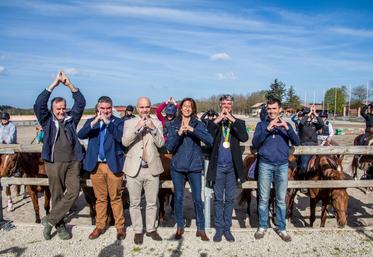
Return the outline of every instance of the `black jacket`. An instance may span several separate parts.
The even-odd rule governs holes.
[[[240,147],[240,142],[246,142],[249,138],[246,128],[245,122],[239,119],[235,119],[237,120],[232,124],[230,132],[231,138],[230,142],[231,148],[232,157],[236,178],[239,178],[242,183],[247,179],[244,175],[243,168],[242,153]],[[214,143],[211,152],[209,160],[209,164],[206,178],[207,186],[212,187],[216,179],[216,175],[218,158],[218,151],[220,146],[222,133],[221,124],[216,124],[210,120],[208,123],[208,129],[210,133],[214,139]]]
[[[365,119],[366,123],[366,128],[365,132],[366,132],[370,133],[370,129],[373,128],[373,114],[367,113],[366,112],[368,108],[368,105],[365,105],[361,110],[360,115],[361,113],[361,116]]]
[[[316,117],[316,121],[313,120],[309,122],[307,117],[309,116],[305,115],[300,122],[298,126],[298,132],[300,140],[301,145],[318,145],[317,135],[317,131],[323,128],[324,124],[323,120],[319,117]]]

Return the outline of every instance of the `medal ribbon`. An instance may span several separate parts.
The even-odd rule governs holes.
[[[224,136],[224,142],[228,142],[229,140],[229,135],[231,127],[231,123],[229,120],[228,128],[226,129],[225,130],[223,125],[222,128],[222,132]]]

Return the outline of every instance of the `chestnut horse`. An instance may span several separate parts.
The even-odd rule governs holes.
[[[174,209],[173,200],[174,192],[173,188],[160,188],[159,191],[158,195],[159,205],[159,223],[162,224],[164,220],[165,212],[165,202],[171,205],[172,213]],[[171,175],[171,164],[172,154],[164,153],[160,154],[160,155],[164,171],[160,176],[160,181],[172,180]],[[171,197],[171,202],[170,200]]]
[[[327,215],[327,208],[330,203],[332,205],[336,213],[338,225],[340,227],[344,227],[347,222],[347,215],[348,201],[349,197],[346,188],[313,188],[309,189],[310,203],[310,226],[312,227],[316,218],[315,217],[315,212],[317,201],[322,200],[321,219],[321,227],[325,226]],[[309,162],[306,176],[308,180],[344,180],[344,175],[342,165],[343,156],[313,156]]]
[[[41,158],[41,153],[17,153],[13,154],[2,155],[1,171],[1,176],[12,176],[18,169],[21,173],[22,177],[33,178],[43,178],[47,177],[46,175],[44,163]],[[28,185],[27,188],[28,193],[31,198],[33,205],[35,213],[35,223],[41,223],[37,193],[40,192],[44,192],[44,207],[47,215],[49,214],[50,206],[50,192],[48,186],[34,186]]]
[[[373,156],[369,155],[354,155],[353,158],[351,166],[352,174],[354,179],[357,179],[357,169],[360,169],[364,171],[364,176],[362,177],[368,177],[369,179],[373,179],[373,174],[370,174],[370,167],[373,166]],[[364,135],[365,134],[361,134],[354,138],[354,145],[360,145],[361,139]],[[366,141],[365,140],[365,145],[369,145],[369,146],[373,145],[373,134],[370,134]]]
[[[9,159],[9,155],[3,154],[1,154],[0,157],[0,177],[7,176],[8,176],[6,172],[5,171],[5,166],[7,166],[7,163]],[[5,193],[8,199],[7,202],[7,211],[9,212],[13,211],[14,207],[13,206],[13,200],[11,194],[11,189],[10,185],[9,185],[5,187]],[[19,185],[15,185],[16,189],[16,195],[19,196],[20,194],[21,186]],[[12,172],[13,173],[17,171]]]

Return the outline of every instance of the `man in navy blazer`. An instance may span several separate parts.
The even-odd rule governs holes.
[[[121,190],[123,178],[124,152],[124,148],[122,144],[123,128],[124,124],[123,120],[112,115],[112,101],[110,97],[103,96],[98,99],[96,116],[87,120],[82,129],[79,131],[78,136],[81,139],[88,139],[88,148],[83,163],[83,167],[87,172],[91,172],[90,176],[92,183],[96,199],[96,227],[89,236],[89,239],[96,239],[103,233],[106,227],[107,213],[107,197],[110,196],[110,202],[115,221],[115,226],[117,230],[117,240],[123,240],[126,234],[124,226],[123,204],[121,198]]]

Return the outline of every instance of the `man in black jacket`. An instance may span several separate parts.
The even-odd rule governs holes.
[[[363,118],[364,118],[366,122],[366,126],[365,133],[363,137],[361,137],[360,144],[361,145],[365,145],[366,143],[366,141],[370,134],[372,134],[373,130],[373,104],[371,103],[368,105],[366,105],[362,108],[360,113]]]
[[[34,111],[37,118],[44,131],[44,142],[42,150],[42,158],[45,162],[45,167],[48,177],[52,200],[52,209],[50,213],[41,220],[44,227],[43,234],[46,240],[51,240],[51,230],[55,225],[59,237],[64,240],[70,239],[71,237],[64,224],[64,217],[78,197],[80,190],[80,163],[83,158],[83,148],[80,143],[77,136],[76,129],[84,110],[86,102],[79,89],[74,86],[66,75],[61,71],[57,75],[54,81],[37,97],[34,107]],[[66,110],[66,100],[61,97],[56,97],[51,100],[51,110],[48,109],[48,101],[54,89],[62,83],[71,90],[74,103],[69,116]]]
[[[213,187],[214,191],[214,199],[215,221],[216,233],[212,239],[216,242],[221,241],[223,234],[227,240],[232,242],[235,240],[230,230],[232,223],[232,217],[236,187],[236,181],[238,177],[242,183],[246,180],[243,171],[242,155],[240,147],[240,142],[244,142],[248,140],[248,135],[244,121],[236,118],[232,115],[233,103],[233,97],[229,95],[223,95],[220,99],[220,115],[213,121],[208,121],[208,128],[214,139],[206,180],[208,185]]]

